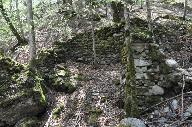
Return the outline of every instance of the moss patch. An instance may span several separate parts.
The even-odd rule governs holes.
[[[36,72],[34,73],[30,71],[25,67],[15,62],[9,58],[3,57],[1,58],[0,59],[0,121],[5,121],[6,124],[12,125],[27,116],[35,116],[43,112],[46,106],[46,100],[43,91],[41,87],[41,81],[38,74]]]
[[[93,125],[97,125],[97,122],[99,117],[102,113],[102,110],[98,108],[94,108],[90,110],[89,109],[88,116],[88,120],[87,120],[89,124]]]
[[[55,90],[63,92],[70,93],[74,92],[76,90],[76,86],[73,85],[70,79],[71,77],[70,71],[66,68],[63,66],[57,66],[54,70],[53,74],[50,77],[51,83],[52,81],[51,88],[52,86]]]
[[[41,122],[35,117],[30,118],[30,117],[26,118],[25,118],[19,121],[15,126],[16,127],[36,127],[41,126]]]
[[[61,112],[64,108],[64,105],[62,104],[60,105],[54,109],[53,108],[52,116],[54,119],[58,118]]]

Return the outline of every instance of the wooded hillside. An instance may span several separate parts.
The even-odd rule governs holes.
[[[0,127],[191,127],[192,109],[192,4],[191,0],[90,0],[0,0]]]

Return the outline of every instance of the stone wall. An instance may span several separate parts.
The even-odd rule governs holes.
[[[166,58],[164,54],[160,50],[158,45],[152,43],[152,39],[150,37],[150,33],[148,30],[146,21],[136,18],[131,19],[132,35],[132,45],[135,70],[136,74],[135,75],[137,92],[138,96],[139,107],[146,108],[161,101],[163,97],[173,93],[172,91],[166,92],[166,91],[178,86],[178,84],[173,81],[172,74],[174,69],[166,64]],[[126,53],[124,50],[124,23],[120,24],[116,24],[113,26],[106,27],[96,30],[95,31],[96,49],[97,57],[97,61],[99,65],[103,64],[107,64],[107,65],[119,63],[122,61],[122,64],[126,65],[125,60],[126,62]],[[88,32],[78,34],[71,39],[65,42],[55,42],[53,50],[47,52],[52,56],[46,58],[49,61],[42,64],[44,67],[49,62],[48,66],[52,65],[49,63],[54,62],[53,65],[65,62],[66,60],[70,60],[78,62],[82,62],[86,64],[91,64],[93,60],[91,32],[87,31]],[[163,28],[159,29],[160,32],[164,27]]]
[[[139,106],[145,109],[146,108],[159,102],[163,100],[164,99],[163,97],[167,96],[173,92],[173,90],[168,93],[166,93],[166,89],[170,89],[173,87],[177,87],[178,85],[173,81],[170,80],[173,78],[169,77],[173,74],[174,70],[174,67],[170,67],[167,62],[168,60],[163,52],[160,51],[158,45],[151,43],[140,43],[134,42],[132,46],[133,52],[135,70],[135,74],[137,93],[139,101]]]

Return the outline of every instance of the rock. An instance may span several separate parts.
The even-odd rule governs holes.
[[[147,72],[147,67],[145,66],[143,67],[136,67],[136,73],[140,73]]]
[[[45,111],[46,103],[45,97],[42,90],[39,78],[38,79],[37,74],[35,74],[22,67],[22,65],[16,63],[10,59],[6,58],[2,57],[4,58],[0,58],[0,86],[1,84],[0,91],[0,125],[5,126],[11,126],[15,124],[20,120],[26,117],[36,116],[37,115]]]
[[[191,116],[191,113],[187,112],[185,112],[184,115],[185,118],[187,118]]]
[[[153,86],[152,87],[149,91],[148,94],[151,95],[163,95],[164,93],[164,89],[161,87],[157,85]]]
[[[176,110],[178,107],[178,101],[175,99],[174,99],[171,104],[173,109]]]
[[[170,111],[169,107],[165,107],[163,112],[166,113],[170,112]]]
[[[192,105],[191,105],[187,108],[186,112],[188,112],[192,114]]]
[[[155,110],[154,113],[155,116],[159,116],[160,114],[161,113],[157,110]]]
[[[182,76],[183,75],[189,75],[189,74],[188,70],[181,68],[178,68],[175,70],[179,73],[177,74]]]
[[[136,76],[137,81],[139,79],[149,79],[148,75],[146,74],[148,73],[137,73]]]
[[[158,122],[162,125],[166,124],[164,123],[167,122],[167,119],[163,117],[162,117],[158,119]]]
[[[145,123],[141,120],[136,118],[124,118],[126,119],[122,119],[120,122],[120,126],[127,126],[130,127],[128,126],[133,127],[146,127]]]
[[[190,72],[192,72],[192,68],[190,68],[186,69]]]
[[[177,62],[175,60],[171,59],[166,59],[165,62],[168,66],[175,69],[176,68],[179,66]]]
[[[82,62],[84,59],[85,58],[81,57],[77,59],[78,62]]]
[[[148,60],[138,59],[134,59],[134,63],[136,67],[142,67],[151,65],[151,64]]]
[[[47,84],[54,89],[59,92],[63,92],[70,93],[74,92],[76,89],[76,87],[77,83],[75,78],[73,77],[68,69],[62,65],[57,65],[56,68],[55,67],[53,71],[50,71],[51,75],[49,75],[50,84]]]

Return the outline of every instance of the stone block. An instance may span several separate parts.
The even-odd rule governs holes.
[[[136,80],[139,79],[149,79],[148,75],[146,74],[148,73],[137,73],[136,76]]]
[[[143,59],[134,59],[134,61],[135,67],[139,67],[148,66],[152,64],[151,61]]]

